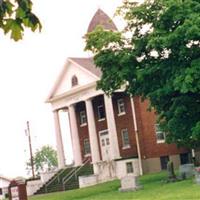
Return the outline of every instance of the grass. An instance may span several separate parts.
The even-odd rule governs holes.
[[[191,179],[173,183],[165,183],[162,181],[166,178],[167,174],[162,172],[156,174],[146,175],[140,178],[140,182],[144,188],[135,192],[119,192],[118,190],[120,186],[120,181],[118,180],[113,181],[86,188],[68,191],[64,192],[60,192],[43,195],[34,196],[29,198],[29,200],[130,200],[188,200],[200,200],[200,185],[195,184],[193,180]]]

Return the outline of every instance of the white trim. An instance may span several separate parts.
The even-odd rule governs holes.
[[[56,80],[55,81],[55,82],[51,90],[50,91],[50,92],[46,100],[44,101],[47,103],[49,103],[51,100],[53,95],[57,89],[60,83],[64,76],[67,69],[68,64],[69,66],[69,62],[70,61],[66,60],[61,71],[60,72]]]
[[[95,87],[96,90],[96,81],[82,86],[77,86],[76,88],[72,88],[72,89],[68,91],[58,95],[54,97],[50,98],[46,100],[46,103],[50,103],[65,97],[68,96],[70,96],[78,93],[85,90]]]
[[[99,80],[100,80],[100,77],[99,77],[90,71],[80,65],[74,61],[70,58],[68,58],[68,62],[69,61],[75,65],[80,68],[84,71],[88,73]]]
[[[90,157],[91,155],[91,153],[88,153],[83,156],[85,157]]]
[[[104,94],[102,90],[96,90],[96,85],[95,85],[92,87],[88,88],[84,90],[82,90],[72,95],[64,96],[61,98],[51,103],[52,107],[52,110],[62,109],[64,107],[68,107],[70,105],[75,104],[82,101],[85,101],[99,95],[103,95]]]
[[[82,123],[84,124],[80,124],[80,128],[81,127],[87,126],[87,123]]]
[[[158,144],[163,143],[165,143],[165,140],[157,140],[157,142]]]
[[[101,118],[103,119],[98,119],[98,122],[105,121],[106,118]]]
[[[132,148],[131,147],[130,145],[127,145],[122,147],[123,150],[128,149]]]
[[[103,129],[105,130],[102,130],[98,132],[99,134],[100,137],[102,133],[107,132],[109,135],[109,133],[108,129]]]
[[[67,58],[67,59],[63,65],[63,67],[60,72],[51,90],[50,91],[50,92],[45,101],[47,103],[51,102],[55,97],[53,97],[54,94],[58,88],[58,87],[62,80],[67,70],[70,63],[74,64],[75,65],[82,70],[87,73],[94,77],[96,79],[98,79],[94,82],[97,83],[95,82],[101,79],[96,75],[90,71],[86,69],[77,63],[72,60],[73,59]]]
[[[119,115],[117,116],[122,116],[126,114],[126,112],[122,112],[117,114]]]

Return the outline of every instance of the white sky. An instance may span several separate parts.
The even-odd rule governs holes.
[[[29,31],[25,32],[24,40],[16,43],[10,40],[8,36],[4,36],[0,31],[0,90],[1,94],[0,103],[0,174],[10,177],[21,176],[26,175],[25,166],[25,161],[29,158],[28,139],[25,135],[24,130],[26,127],[26,121],[30,120],[30,126],[33,143],[33,150],[43,145],[48,144],[55,146],[54,124],[53,117],[50,106],[44,103],[67,57],[76,57],[86,55],[83,51],[84,46],[82,37],[86,32],[90,21],[96,11],[99,7],[105,11],[108,15],[112,17],[117,6],[121,4],[122,0],[59,0],[55,1],[43,0],[34,0],[34,11],[38,16],[42,22],[43,28],[41,33],[33,33]]]

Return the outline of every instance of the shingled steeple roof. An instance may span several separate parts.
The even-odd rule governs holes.
[[[100,25],[104,27],[103,28],[107,30],[111,30],[116,31],[117,29],[116,25],[114,23],[108,15],[100,9],[97,10],[97,11],[90,22],[89,26],[88,27],[87,33],[88,33],[94,30],[96,26]]]

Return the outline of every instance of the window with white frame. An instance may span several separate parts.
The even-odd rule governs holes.
[[[80,125],[84,125],[87,124],[87,119],[85,110],[81,111],[80,112]]]
[[[84,140],[84,155],[90,154],[91,150],[90,152],[90,146],[89,139],[87,138],[85,139]]]
[[[117,102],[118,112],[118,116],[119,115],[125,114],[125,106],[124,99],[120,98],[122,99],[118,99]]]
[[[127,174],[132,173],[134,172],[133,167],[133,163],[131,162],[127,162],[126,164],[126,168]]]
[[[128,129],[126,128],[127,129],[123,129],[121,130],[122,142],[123,148],[127,148],[130,147],[130,143],[129,138]]]
[[[156,134],[157,143],[161,143],[165,142],[165,134],[161,129],[159,124],[155,124],[155,128]]]
[[[97,107],[98,117],[98,119],[99,121],[105,119],[105,110],[103,105],[101,105]]]

